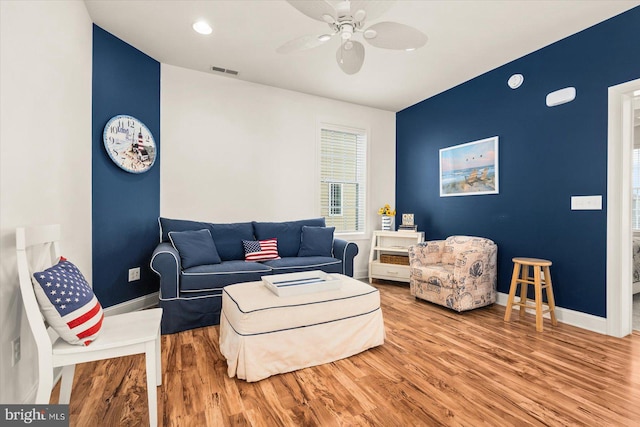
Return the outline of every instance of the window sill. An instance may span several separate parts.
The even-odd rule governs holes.
[[[356,232],[340,233],[336,232],[334,237],[341,239],[349,241],[360,240],[369,240],[364,232]]]

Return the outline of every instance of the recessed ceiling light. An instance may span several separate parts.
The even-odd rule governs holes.
[[[207,22],[203,21],[196,21],[192,26],[194,30],[200,34],[207,35],[212,33],[212,29],[210,25]]]
[[[508,80],[508,85],[511,89],[515,89],[519,88],[522,84],[524,80],[524,78],[522,74],[513,74]]]

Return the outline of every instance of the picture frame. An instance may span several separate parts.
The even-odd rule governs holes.
[[[415,225],[414,224],[414,214],[410,213],[403,213],[402,216],[402,225],[411,226]]]
[[[445,148],[439,150],[439,173],[440,197],[499,194],[499,175],[498,148],[499,136],[492,137]]]

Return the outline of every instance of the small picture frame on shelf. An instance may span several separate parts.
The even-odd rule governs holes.
[[[402,216],[402,225],[414,226],[414,214],[410,213],[403,213]]]
[[[402,215],[402,224],[398,226],[398,231],[417,231],[417,225],[415,225],[414,220],[414,214],[410,213],[405,213],[403,214]]]

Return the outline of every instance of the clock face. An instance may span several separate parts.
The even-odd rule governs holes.
[[[402,224],[407,225],[414,225],[414,214],[402,214]]]
[[[140,121],[132,116],[124,115],[118,115],[111,118],[107,123],[104,129],[103,136],[103,140],[105,148],[111,159],[114,163],[124,170],[131,173],[142,173],[147,171],[154,165],[157,155],[157,149],[155,141],[149,129]]]

